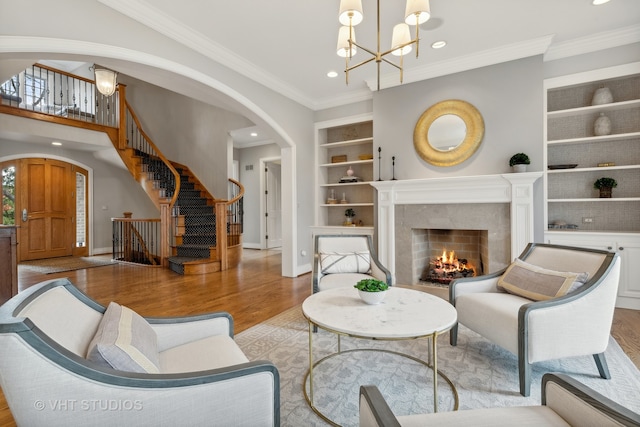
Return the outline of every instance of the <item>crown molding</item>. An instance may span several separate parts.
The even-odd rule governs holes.
[[[595,34],[563,42],[556,43],[551,46],[544,56],[544,61],[551,61],[592,52],[640,42],[640,25],[635,25],[615,30]]]
[[[97,0],[102,4],[119,12],[126,16],[183,45],[268,88],[313,110],[313,101],[294,89],[284,81],[264,71],[253,63],[237,55],[230,50],[208,38],[199,32],[193,30],[179,21],[153,7],[151,3],[144,0]]]
[[[542,54],[550,47],[554,34],[541,37],[482,51],[464,56],[441,61],[413,69],[404,71],[404,82],[400,84],[398,72],[385,74],[380,77],[380,88],[383,89],[398,86],[402,84],[415,82],[487,66]],[[370,79],[365,81],[372,92],[377,90],[377,79]]]

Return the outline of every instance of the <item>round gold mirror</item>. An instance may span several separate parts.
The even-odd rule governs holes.
[[[469,103],[461,100],[447,100],[438,103],[429,108],[420,117],[414,129],[414,146],[419,156],[429,163],[438,166],[453,166],[466,160],[476,151],[482,141],[484,134],[484,123],[481,115],[477,109]]]

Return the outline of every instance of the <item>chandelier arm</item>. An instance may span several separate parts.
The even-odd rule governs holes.
[[[365,60],[355,65],[349,67],[344,70],[346,71],[350,71],[361,66],[373,61],[377,58],[373,57],[372,58]]]
[[[369,49],[363,46],[356,43],[357,42],[353,42],[351,43],[360,49],[370,54],[375,57],[377,54],[376,52],[372,51]]]
[[[402,65],[398,65],[391,61],[385,58],[381,58],[381,60],[388,64],[393,66],[402,71]]]

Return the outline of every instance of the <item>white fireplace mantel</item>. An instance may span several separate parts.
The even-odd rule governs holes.
[[[528,172],[507,174],[403,180],[379,181],[370,184],[377,189],[377,222],[378,256],[381,262],[395,275],[395,205],[418,204],[422,205],[439,204],[510,203],[511,249],[512,258],[520,254],[527,244],[534,241],[534,225],[533,184],[542,176],[542,172]]]

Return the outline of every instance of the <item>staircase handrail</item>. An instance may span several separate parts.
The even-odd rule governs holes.
[[[245,187],[238,181],[232,178],[229,178],[228,181],[234,184],[239,188],[239,192],[238,193],[235,197],[230,200],[227,201],[227,205],[231,205],[239,200],[244,196],[245,192]]]
[[[172,164],[162,153],[143,129],[136,115],[128,101],[125,98],[125,105],[135,123],[138,130],[142,135],[154,151],[154,155],[156,155],[170,170],[174,176],[175,180],[175,187],[172,198],[169,203],[169,207],[173,207],[177,199],[180,188],[180,175]]]

